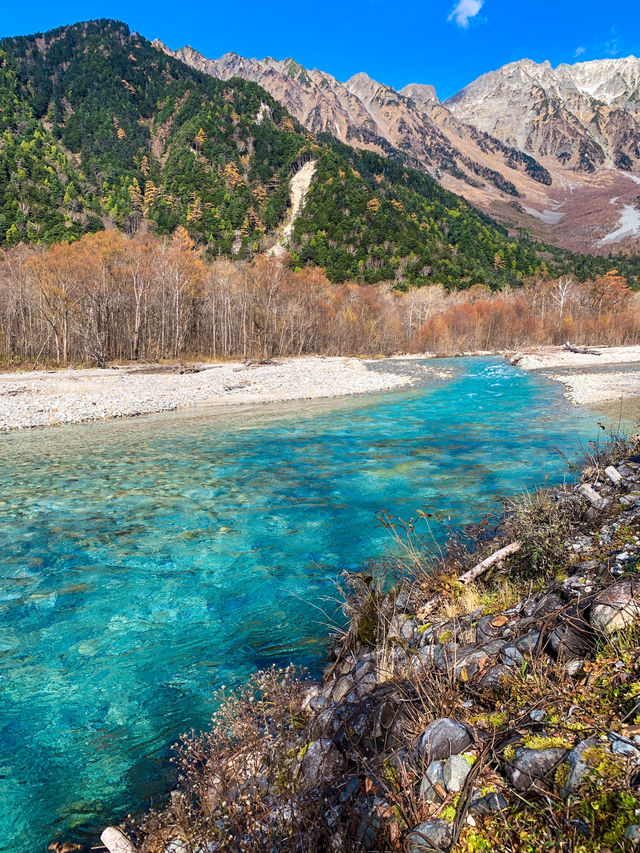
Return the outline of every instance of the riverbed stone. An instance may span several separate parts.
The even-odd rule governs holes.
[[[513,672],[511,668],[504,664],[496,664],[486,669],[478,681],[478,685],[486,690],[499,691],[503,688],[504,680],[513,676]]]
[[[587,656],[593,648],[595,638],[591,626],[584,615],[584,609],[581,605],[568,608],[557,622],[550,634],[549,639],[550,644],[559,659],[567,661]]]
[[[405,847],[406,853],[432,853],[434,846],[441,850],[446,850],[451,845],[453,838],[453,825],[443,820],[436,819],[424,822],[416,826],[410,832],[405,840]]]
[[[483,795],[479,789],[472,796],[469,807],[469,812],[473,814],[486,815],[504,811],[507,807],[507,803],[504,797],[498,792],[489,792]]]
[[[449,792],[459,792],[462,788],[467,777],[471,769],[471,766],[467,759],[460,755],[453,755],[445,761],[443,769],[443,777],[446,787]]]
[[[580,742],[569,752],[568,759],[568,763],[569,771],[566,782],[561,786],[560,791],[561,795],[565,798],[577,791],[583,782],[592,771],[594,762],[588,760],[588,754],[590,750],[601,749],[602,746],[598,740],[591,738]]]
[[[338,679],[332,691],[332,700],[336,703],[340,702],[354,686],[355,682],[352,675],[348,674]]]
[[[631,824],[625,831],[625,839],[635,846],[636,845],[640,844],[640,824]]]
[[[302,786],[308,788],[326,785],[344,770],[344,759],[331,739],[323,738],[311,742],[303,755],[298,772],[298,777]]]
[[[445,762],[442,759],[431,762],[421,781],[419,792],[420,798],[429,803],[435,802],[441,799],[446,792],[444,776],[444,766]]]
[[[432,761],[447,758],[465,751],[472,745],[473,739],[467,728],[458,721],[448,718],[442,718],[431,723],[417,742],[418,754],[423,760]]]
[[[515,756],[512,762],[507,764],[506,770],[508,778],[517,790],[524,791],[542,787],[548,782],[559,765],[565,758],[568,752],[564,749],[555,747],[544,749],[530,749],[523,746],[516,749]]]
[[[590,621],[592,626],[602,634],[609,635],[625,629],[631,626],[640,619],[640,582],[633,580],[626,580],[614,584],[598,594],[594,600],[591,610]]]

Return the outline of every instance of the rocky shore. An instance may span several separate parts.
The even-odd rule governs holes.
[[[382,569],[349,576],[345,610],[349,626],[334,637],[324,678],[317,682],[302,681],[293,670],[260,673],[240,694],[224,695],[209,734],[184,739],[177,752],[179,778],[166,808],[104,832],[102,839],[110,853],[215,853],[219,851],[447,851],[514,850],[595,851],[636,849],[640,832],[640,443],[616,439],[603,449],[594,449],[578,486],[526,497],[514,505],[493,539],[480,526],[471,546],[452,541],[446,555],[429,558],[410,549],[403,564],[404,581],[388,589]]]
[[[131,366],[112,368],[106,370],[90,369],[12,373],[0,374],[0,431],[131,416],[198,406],[297,400],[379,392],[401,387],[420,380],[447,377],[447,372],[409,360],[389,362],[340,357],[302,357],[258,362]]]
[[[543,372],[552,379],[565,385],[567,398],[578,405],[595,406],[632,398],[640,398],[640,346],[625,347],[594,347],[591,353],[573,353],[562,347],[545,347],[509,354],[511,363],[523,369]]]

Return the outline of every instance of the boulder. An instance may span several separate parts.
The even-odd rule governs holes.
[[[310,743],[301,760],[298,770],[298,778],[302,786],[306,788],[326,786],[338,775],[344,770],[344,759],[331,739],[323,738]]]
[[[633,580],[626,580],[614,584],[601,592],[594,599],[591,610],[590,619],[591,625],[598,631],[606,635],[610,635],[618,631],[624,630],[640,620],[640,583]]]
[[[405,840],[404,849],[408,853],[430,853],[435,848],[441,850],[445,850],[449,848],[453,839],[453,825],[442,820],[429,820],[418,825],[412,830],[411,830]]]
[[[473,739],[466,726],[455,720],[448,718],[441,718],[431,723],[427,728],[422,736],[418,739],[416,744],[419,757],[428,762],[445,759],[452,755],[456,755],[465,751],[472,745]]]
[[[514,760],[508,764],[506,769],[508,778],[517,790],[522,791],[545,788],[548,782],[561,762],[566,758],[567,750],[555,747],[544,749],[531,749],[524,747],[516,748]]]

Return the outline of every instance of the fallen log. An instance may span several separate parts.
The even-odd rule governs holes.
[[[564,349],[577,354],[588,354],[600,356],[602,352],[586,348],[581,348],[571,344],[568,340],[564,345]]]
[[[515,554],[519,552],[522,546],[522,541],[515,541],[501,548],[487,557],[457,578],[457,582],[461,584],[466,585],[480,577],[492,567],[507,557]],[[443,593],[439,593],[432,597],[420,610],[421,617],[431,612],[437,605],[443,597]]]

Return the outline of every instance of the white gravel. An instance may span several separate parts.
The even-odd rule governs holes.
[[[550,378],[563,383],[567,389],[566,396],[578,405],[595,405],[605,402],[609,402],[636,397],[640,397],[640,369],[631,371],[619,372],[563,374],[549,374]]]
[[[442,376],[444,372],[407,362],[406,369],[398,369],[398,361],[386,371],[384,365],[353,358],[305,357],[279,360],[274,364],[245,366],[241,363],[208,364],[198,373],[144,373],[132,367],[102,370],[88,369],[0,374],[0,431],[129,416],[195,406],[295,400],[379,392],[407,385],[421,375]]]
[[[640,346],[628,347],[588,347],[598,351],[600,355],[572,353],[560,347],[547,347],[516,354],[511,361],[524,369],[544,372],[550,378],[565,384],[566,396],[578,405],[597,405],[602,403],[640,397]],[[608,369],[598,370],[616,364],[624,365],[626,369],[612,371]],[[562,373],[552,372],[559,368],[563,369]]]
[[[596,367],[608,364],[615,364],[640,362],[640,346],[616,347],[587,347],[601,353],[598,355],[578,354],[559,347],[542,347],[523,351],[512,357],[519,358],[516,365],[526,370],[544,370],[552,368],[574,368],[578,370],[583,367]]]

